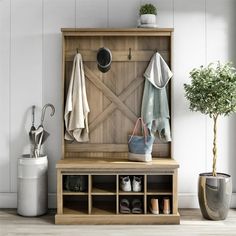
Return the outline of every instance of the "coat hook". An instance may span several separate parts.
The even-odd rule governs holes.
[[[77,55],[79,52],[78,48],[77,47],[76,49]]]
[[[131,48],[129,48],[129,52],[128,59],[131,60],[132,58],[131,52]]]

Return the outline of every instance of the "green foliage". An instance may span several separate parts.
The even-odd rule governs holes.
[[[210,63],[207,67],[202,67],[193,69],[190,73],[191,83],[189,84],[184,84],[185,94],[190,103],[190,110],[195,111],[200,111],[201,113],[209,115],[211,117],[220,115],[224,115],[226,116],[232,113],[236,112],[236,73],[234,68],[231,63],[222,64],[221,65],[219,61],[217,64]]]
[[[145,4],[141,6],[140,9],[139,13],[140,15],[147,14],[152,14],[157,15],[157,10],[155,6],[151,4]]]

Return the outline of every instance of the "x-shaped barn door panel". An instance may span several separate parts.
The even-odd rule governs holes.
[[[90,133],[91,132],[102,122],[115,110],[118,109],[134,123],[137,119],[138,118],[127,106],[124,102],[142,83],[143,82],[143,78],[137,78],[132,81],[126,89],[124,89],[122,93],[118,96],[111,91],[86,65],[84,65],[85,74],[87,79],[95,85],[103,94],[105,96],[111,101],[111,103],[102,113],[98,115],[96,119],[89,124],[90,129]]]

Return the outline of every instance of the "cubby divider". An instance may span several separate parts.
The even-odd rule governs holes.
[[[116,178],[116,214],[119,214],[119,176],[117,173]]]
[[[144,178],[144,214],[148,213],[147,212],[147,176],[145,173]]]

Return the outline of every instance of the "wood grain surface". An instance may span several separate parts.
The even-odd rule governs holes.
[[[41,236],[68,236],[66,235],[75,236],[81,235],[92,236],[118,236],[116,235],[135,236],[139,235],[146,236],[154,236],[158,235],[167,236],[195,236],[199,235],[204,236],[236,236],[236,211],[232,209],[229,212],[228,218],[223,221],[209,221],[202,218],[200,210],[196,209],[180,209],[181,221],[180,225],[174,225],[170,226],[166,225],[154,225],[146,226],[141,224],[139,225],[106,225],[101,226],[91,225],[88,226],[84,225],[70,225],[72,226],[54,225],[54,218],[55,210],[50,210],[48,214],[40,217],[22,217],[16,214],[16,209],[6,209],[4,210],[0,210],[0,236],[7,236],[5,235],[16,236],[34,235]]]
[[[116,153],[118,152],[127,157],[128,147],[127,143],[128,135],[132,133],[135,122],[140,115],[141,110],[144,82],[143,74],[152,56],[155,52],[159,52],[171,68],[171,39],[173,29],[164,28],[154,29],[139,29],[135,28],[127,29],[114,29],[62,29],[63,35],[63,61],[62,65],[63,69],[63,101],[65,100],[71,75],[73,61],[74,55],[78,52],[82,55],[86,80],[86,86],[88,101],[90,108],[89,118],[90,139],[88,143],[66,142],[63,137],[63,158],[78,157],[84,156],[113,158],[114,155],[107,155],[107,153]],[[106,47],[110,49],[112,53],[112,59],[111,69],[106,73],[102,73],[97,69],[96,55],[99,48]],[[153,146],[153,156],[171,158],[171,143],[160,143],[160,141],[156,141]],[[130,52],[131,58],[128,57]]]

